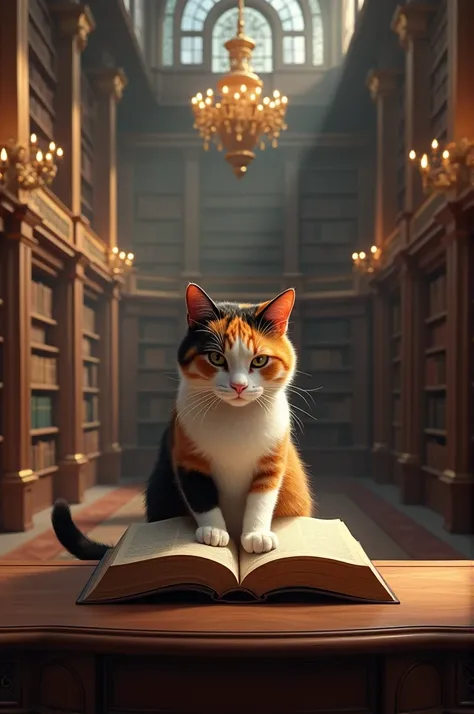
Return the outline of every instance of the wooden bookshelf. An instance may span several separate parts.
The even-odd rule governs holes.
[[[446,354],[447,344],[446,313],[447,309],[446,290],[446,275],[444,267],[428,277],[425,284],[424,341],[424,415],[423,464],[422,468],[426,475],[435,477],[427,479],[426,497],[428,506],[443,514],[444,506],[439,484],[439,478],[447,467],[446,394]]]
[[[49,273],[42,272],[37,263],[34,262],[31,281],[30,344],[31,349],[30,364],[31,458],[31,467],[38,477],[35,487],[36,495],[34,509],[36,511],[49,506],[53,500],[54,488],[54,474],[58,471],[57,458],[59,429],[57,425],[58,411],[58,366],[59,350],[56,344],[57,338],[57,331],[55,286]]]
[[[83,72],[81,76],[81,209],[82,213],[89,221],[93,226],[94,220],[93,212],[94,200],[94,139],[96,128],[96,102],[93,88],[89,77]]]
[[[2,276],[0,271],[0,474],[3,470],[3,443],[4,439],[3,434],[3,425],[4,403],[3,393],[4,373],[3,369],[4,329],[3,317],[4,313],[3,288]]]
[[[83,390],[83,436],[84,452],[89,460],[87,467],[87,481],[90,486],[97,481],[98,469],[98,459],[101,455],[100,434],[100,371],[101,367],[100,350],[100,317],[98,297],[94,294],[85,290],[84,297],[82,330]]]
[[[172,319],[164,316],[155,318],[145,317],[139,318],[138,327],[138,355],[137,362],[138,366],[137,387],[137,430],[139,447],[156,449],[162,434],[167,424],[174,405],[177,386],[176,353],[177,347],[181,338],[179,323]]]
[[[54,99],[57,81],[56,74],[57,61],[54,38],[54,26],[46,0],[29,0],[29,26],[28,30],[29,50],[29,95],[30,117],[30,130],[45,142],[51,142],[54,137],[55,112]]]
[[[391,432],[390,448],[394,461],[398,458],[401,448],[402,421],[401,398],[401,343],[402,339],[401,314],[401,304],[399,292],[392,296],[390,304],[390,378],[391,399],[390,406]]]

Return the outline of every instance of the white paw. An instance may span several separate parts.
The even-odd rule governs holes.
[[[278,547],[278,540],[276,534],[271,531],[256,531],[242,534],[241,539],[242,546],[247,553],[266,553]]]
[[[199,527],[196,531],[195,535],[198,542],[208,545],[224,547],[228,545],[229,541],[229,535],[226,531],[219,528],[208,526],[203,527]]]

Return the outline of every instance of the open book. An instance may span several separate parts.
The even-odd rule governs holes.
[[[208,594],[212,599],[230,602],[241,601],[264,601],[271,595],[289,592],[317,593],[364,602],[391,603],[399,602],[343,522],[339,520],[325,520],[301,517],[297,518],[276,518],[273,523],[273,529],[279,540],[278,548],[268,553],[250,555],[231,541],[228,547],[213,547],[195,542],[195,522],[190,518],[175,518],[159,522],[131,525],[114,548],[110,549],[98,565],[76,603],[105,603],[135,599],[167,591],[199,591]]]

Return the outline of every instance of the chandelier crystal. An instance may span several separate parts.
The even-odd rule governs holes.
[[[226,150],[225,158],[231,166],[236,177],[241,179],[245,174],[249,165],[255,157],[254,151],[257,145],[262,151],[268,143],[276,149],[281,132],[287,129],[285,118],[288,100],[277,89],[273,93],[273,97],[262,97],[263,82],[253,70],[251,63],[252,53],[256,46],[254,42],[244,34],[244,1],[238,0],[238,19],[236,36],[227,41],[224,45],[229,54],[230,68],[229,72],[217,81],[217,93],[210,89],[204,94],[198,93],[191,101],[195,121],[194,128],[198,130],[203,142],[204,149],[208,150],[210,143],[214,141],[219,151]]]
[[[352,254],[353,268],[357,273],[364,275],[374,273],[380,264],[381,253],[381,249],[374,245],[372,245],[368,254],[364,251],[359,252],[355,252]]]
[[[452,142],[446,145],[443,151],[436,139],[432,141],[430,155],[424,153],[419,162],[418,167],[421,174],[424,192],[428,194],[433,192],[444,193],[453,198],[469,187],[474,185],[474,142],[465,138],[457,142]],[[417,160],[416,152],[412,150],[408,156],[413,163]]]

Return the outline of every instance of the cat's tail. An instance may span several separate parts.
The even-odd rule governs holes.
[[[92,540],[82,533],[73,522],[69,505],[64,499],[59,499],[54,502],[51,516],[51,520],[54,532],[62,546],[70,553],[80,560],[100,560],[111,546],[106,545]]]

